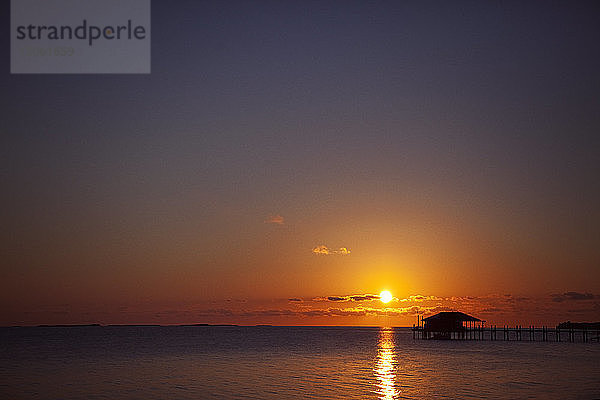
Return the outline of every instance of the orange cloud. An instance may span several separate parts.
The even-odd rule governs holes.
[[[411,295],[406,298],[399,299],[400,302],[413,302],[432,301],[436,301],[443,300],[445,299],[435,296],[415,295]]]
[[[345,247],[341,247],[336,249],[332,249],[328,247],[325,245],[319,245],[312,249],[313,254],[324,255],[348,255],[352,252],[347,248]]]
[[[278,215],[272,215],[267,218],[264,222],[270,224],[284,225],[284,219],[281,215],[277,214]]]

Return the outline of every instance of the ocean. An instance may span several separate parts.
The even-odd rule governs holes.
[[[367,327],[320,327],[154,326],[0,328],[0,399],[319,399],[600,399],[600,343],[413,340],[410,329]]]

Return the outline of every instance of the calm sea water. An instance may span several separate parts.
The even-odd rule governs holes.
[[[0,399],[11,399],[313,399],[479,398],[510,399],[534,398],[551,399],[600,399],[600,343],[440,341],[413,340],[410,330],[383,328],[307,327],[80,327],[76,328],[0,328]]]

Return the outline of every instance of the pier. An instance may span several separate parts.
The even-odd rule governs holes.
[[[577,327],[577,324],[561,324],[556,327],[514,326],[498,326],[494,325],[486,326],[484,321],[460,312],[443,312],[427,318],[418,318],[417,324],[412,326],[413,339],[460,340],[517,341],[566,342],[595,342],[600,343],[600,328],[590,329],[586,327]]]

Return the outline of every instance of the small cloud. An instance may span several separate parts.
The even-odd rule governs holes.
[[[284,219],[281,215],[277,214],[278,215],[272,215],[267,218],[264,222],[270,224],[284,225]]]
[[[354,295],[350,296],[350,299],[353,301],[368,301],[377,300],[381,297],[377,295],[368,294],[364,294],[366,295]]]
[[[414,302],[433,301],[438,301],[443,300],[442,298],[435,296],[415,295],[410,295],[409,297],[398,300],[401,302]]]
[[[479,312],[484,313],[491,313],[504,312],[505,310],[501,308],[497,307],[487,307],[489,308],[484,308],[479,311]]]
[[[590,300],[595,298],[596,297],[592,294],[588,293],[581,293],[570,291],[572,292],[567,292],[563,294],[569,299],[572,300]]]
[[[312,249],[312,252],[315,254],[328,255],[330,254],[330,251],[328,247],[324,245],[320,245]]]
[[[293,302],[301,302],[304,301],[300,298],[289,298],[288,301]]]
[[[524,302],[529,301],[532,299],[528,297],[519,297],[515,299],[517,300],[516,301],[520,302]]]
[[[421,308],[421,310],[425,310],[425,314],[435,314],[440,312],[453,311],[457,311],[455,308],[446,306],[438,306],[434,307],[426,308]]]
[[[227,302],[232,302],[241,303],[245,303],[248,301],[245,299],[236,299],[228,298],[224,300]]]
[[[322,301],[341,302],[345,302],[352,301],[356,302],[378,300],[380,295],[368,294],[358,294],[356,295],[332,296],[326,296],[318,297],[311,299],[314,301]]]
[[[562,294],[555,294],[551,295],[553,302],[560,302],[574,300],[572,301],[588,300],[592,300],[598,297],[590,293],[582,293],[572,291],[566,292]]]
[[[324,255],[349,255],[351,252],[348,248],[344,247],[342,247],[335,249],[330,248],[325,245],[319,245],[312,249],[313,254]]]

